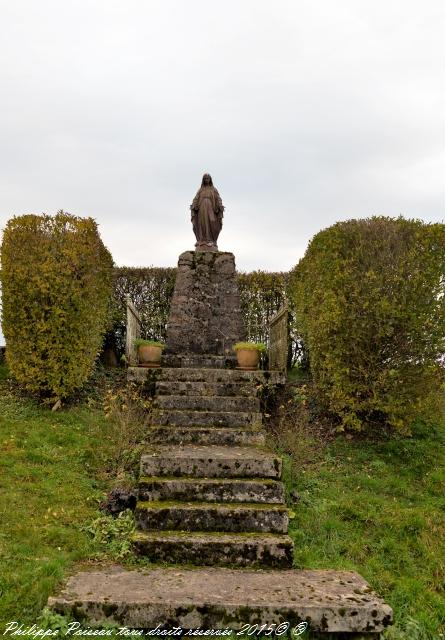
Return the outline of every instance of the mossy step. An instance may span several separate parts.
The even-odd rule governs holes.
[[[265,479],[235,478],[237,479],[173,477],[140,477],[138,486],[139,492],[139,499],[143,501],[178,500],[205,502],[254,502],[274,504],[284,504],[284,485],[277,480]]]
[[[287,509],[284,505],[270,504],[246,503],[189,502],[163,501],[158,502],[150,501],[138,501],[135,512],[135,520],[137,528],[143,530],[213,531],[236,532],[256,532],[287,533],[289,519]]]
[[[188,409],[183,410],[167,409],[156,409],[153,413],[150,419],[151,425],[201,426],[211,426],[240,428],[253,425],[261,425],[262,421],[262,414],[258,412],[251,412],[233,411],[229,412],[217,411],[196,411]]]
[[[258,413],[260,409],[260,402],[258,398],[254,397],[214,396],[186,395],[158,395],[155,400],[155,408],[164,409],[199,411],[224,412],[247,412]]]
[[[182,476],[224,478],[244,477],[269,478],[281,479],[282,467],[281,458],[266,450],[256,447],[197,446],[192,445],[178,446],[165,446],[157,445],[150,448],[141,458],[141,476]]]
[[[259,430],[247,427],[243,429],[231,428],[205,427],[194,426],[188,427],[166,426],[158,426],[149,428],[147,435],[149,442],[155,444],[189,444],[212,445],[237,446],[253,446],[265,444],[265,433]]]
[[[131,570],[116,567],[79,573],[69,578],[64,590],[56,597],[49,598],[48,605],[54,612],[69,616],[88,624],[106,621],[133,629],[152,629],[167,621],[169,627],[212,629],[241,629],[245,624],[270,625],[288,625],[281,628],[284,633],[303,621],[307,621],[310,631],[327,633],[370,633],[369,639],[377,640],[377,635],[391,624],[393,616],[391,608],[373,592],[368,583],[355,572],[323,570],[260,570],[214,568],[182,569],[178,567]]]
[[[156,393],[159,395],[172,395],[195,396],[199,395],[207,397],[222,396],[251,397],[255,397],[257,392],[257,385],[251,381],[227,382],[180,381],[171,381],[161,380],[156,383]]]
[[[236,357],[234,354],[228,357],[227,356],[208,354],[178,354],[164,353],[162,359],[162,363],[164,367],[185,368],[195,368],[224,369],[226,366],[231,367],[235,366],[236,362]]]
[[[178,368],[174,367],[161,367],[159,380],[170,381],[193,381],[216,382],[252,382],[261,384],[267,382],[274,384],[280,384],[283,380],[283,376],[280,372],[259,370],[253,371],[242,371],[238,369],[231,369],[225,368],[221,369],[209,368],[192,368],[182,367]]]
[[[251,533],[191,532],[161,531],[157,532],[147,531],[138,531],[133,535],[132,542],[135,552],[153,561],[183,564],[210,565],[235,565],[239,567],[256,566],[260,567],[287,568],[292,567],[293,553],[293,543],[289,536],[264,533]]]
[[[140,382],[144,382],[148,379],[154,379],[158,381],[175,382],[191,382],[226,383],[249,382],[256,384],[284,384],[286,380],[286,375],[281,372],[275,371],[265,371],[261,370],[253,371],[241,371],[236,369],[220,368],[198,368],[176,367],[164,367],[154,370],[148,369],[141,367],[128,367],[127,372],[127,376],[128,380]]]

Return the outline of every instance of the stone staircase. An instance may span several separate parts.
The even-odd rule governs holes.
[[[257,391],[258,384],[264,381],[264,374],[217,368],[167,368],[162,370],[156,383],[155,408],[149,429],[149,450],[142,456],[138,501],[135,514],[137,529],[133,542],[136,552],[158,562],[240,567],[255,566],[285,568],[292,566],[293,544],[287,533],[288,517],[281,480],[281,459],[265,448],[265,438],[261,428],[262,418]]]
[[[377,640],[392,621],[392,611],[357,573],[349,571],[291,569],[293,553],[292,541],[287,534],[288,518],[281,475],[281,459],[266,449],[257,389],[258,384],[282,382],[280,375],[263,372],[243,372],[218,367],[202,368],[187,366],[156,371],[155,410],[149,424],[149,447],[142,457],[138,501],[135,513],[137,528],[133,541],[134,551],[158,565],[129,570],[117,567],[80,572],[71,577],[59,595],[48,599],[48,606],[55,611],[94,624],[108,622],[158,635],[157,629],[197,630],[198,635],[233,629],[244,635],[258,634],[260,628],[281,635],[293,631],[292,637],[300,636],[306,626],[317,637]],[[129,379],[146,382],[147,369],[129,367]],[[158,563],[173,564],[163,568]]]

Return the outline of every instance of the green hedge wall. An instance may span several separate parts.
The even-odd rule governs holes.
[[[42,215],[26,215],[12,218],[6,225],[1,249],[2,325],[7,345],[6,356],[11,373],[30,391],[53,400],[66,398],[88,378],[101,347],[104,332],[109,315],[109,303],[111,292],[112,258],[100,239],[95,221],[90,218],[79,218],[60,211],[56,216]]]
[[[119,354],[123,354],[125,350],[126,316],[126,296],[128,295],[140,314],[142,321],[142,334],[145,338],[160,341],[165,341],[166,330],[171,300],[173,293],[176,275],[176,268],[148,267],[144,268],[132,267],[115,267],[113,275],[112,329],[108,337],[108,343],[114,347]]]
[[[360,429],[367,425],[385,422],[401,432],[408,432],[413,420],[429,408],[434,410],[443,394],[445,339],[445,225],[398,218],[374,217],[369,219],[341,222],[317,234],[312,240],[304,257],[291,274],[290,289],[296,308],[296,324],[309,351],[310,364],[318,398],[329,412],[340,418],[340,428]]]

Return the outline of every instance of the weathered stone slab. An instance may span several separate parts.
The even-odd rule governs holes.
[[[179,569],[175,567],[127,571],[119,568],[79,573],[69,579],[66,587],[58,597],[48,599],[48,604],[55,612],[73,615],[75,619],[85,617],[89,622],[112,621],[131,628],[153,629],[160,625],[170,627],[214,629],[234,628],[239,629],[245,624],[277,624],[288,622],[291,628],[302,621],[308,621],[311,631],[332,632],[379,633],[392,623],[392,610],[370,588],[366,581],[354,572],[343,571],[277,570],[259,571],[216,568],[196,569]]]
[[[224,396],[251,397],[256,397],[256,386],[250,382],[214,382],[214,383],[198,381],[168,381],[160,380],[156,385],[156,391],[158,395],[171,395],[194,396],[200,395],[205,397]]]
[[[268,451],[253,447],[190,446],[154,446],[141,457],[141,475],[153,477],[164,476],[182,476],[223,478],[238,477],[246,478],[250,477],[281,479],[282,459]]]
[[[170,353],[164,353],[162,359],[162,366],[165,367],[195,368],[207,368],[214,369],[235,368],[237,364],[235,354],[222,356],[206,354],[192,354],[188,353],[184,354],[180,353],[176,354]]]
[[[276,480],[262,480],[239,478],[178,478],[140,477],[138,487],[139,499],[143,501],[177,500],[207,502],[253,502],[275,504],[284,504],[285,500],[283,483]]]
[[[167,328],[166,353],[179,354],[187,353],[196,354],[233,355],[232,345],[243,339],[244,335],[240,301],[236,276],[234,254],[222,252],[197,252],[187,251],[179,256],[178,268]]]
[[[138,501],[135,511],[135,521],[138,529],[147,530],[166,530],[220,532],[256,532],[287,533],[289,520],[286,506],[251,503],[220,503],[146,502]]]
[[[190,368],[188,369],[162,368],[160,379],[167,381],[193,381],[216,382],[231,382],[235,383],[240,382],[250,382],[256,385],[263,384],[267,382],[271,384],[281,384],[285,383],[286,379],[283,374],[277,371],[267,371],[263,370],[251,371],[244,371],[236,369],[200,369]]]
[[[293,559],[293,544],[291,538],[285,535],[250,533],[232,533],[210,532],[206,533],[166,531],[135,532],[133,539],[133,547],[138,554],[146,556],[154,562],[164,562],[182,564],[211,565],[247,567],[256,566],[279,568],[291,568]]]
[[[266,371],[262,370],[252,371],[243,371],[235,369],[223,368],[186,368],[162,367],[156,370],[156,374],[157,380],[161,381],[182,382],[197,381],[213,383],[227,383],[250,382],[256,385],[267,384],[284,384],[286,381],[286,377],[283,373],[276,371]],[[129,366],[127,370],[127,380],[144,383],[148,377],[153,374],[153,370],[142,367],[133,367]]]
[[[152,425],[202,426],[208,426],[231,427],[237,428],[255,425],[260,425],[262,422],[262,414],[254,412],[240,412],[204,411],[164,409],[156,409],[150,419]]]
[[[203,396],[197,395],[193,396],[173,395],[161,395],[156,398],[155,406],[161,409],[190,410],[195,411],[237,412],[247,412],[258,413],[260,410],[260,403],[258,398],[254,397],[213,396]]]
[[[263,432],[247,428],[243,429],[229,428],[203,427],[187,427],[165,426],[151,427],[146,434],[151,444],[181,444],[239,446],[260,446],[265,444],[265,436]]]

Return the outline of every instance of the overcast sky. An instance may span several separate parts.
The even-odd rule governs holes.
[[[296,264],[314,233],[339,220],[381,214],[443,221],[445,204],[445,3],[441,0],[219,0],[0,0],[0,229],[13,214],[65,211],[97,219],[103,239],[118,265],[175,266],[179,254],[195,245],[188,209],[205,171],[210,172],[226,208],[219,249],[235,253],[238,269],[288,270]]]

